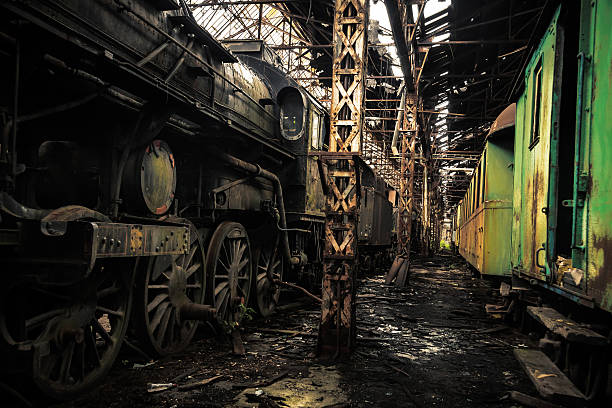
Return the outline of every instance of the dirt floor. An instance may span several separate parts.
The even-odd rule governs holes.
[[[329,363],[317,360],[314,355],[320,306],[307,300],[287,305],[267,320],[256,319],[245,326],[243,337],[247,352],[245,357],[232,356],[228,339],[211,335],[212,329],[203,330],[201,338],[180,355],[148,363],[128,349],[123,352],[104,384],[85,397],[73,402],[55,405],[56,408],[81,407],[278,407],[502,407],[521,406],[509,400],[507,393],[513,390],[535,395],[535,390],[520,368],[512,353],[513,348],[527,347],[528,337],[485,314],[484,304],[500,302],[497,288],[500,283],[475,278],[462,261],[449,255],[414,261],[409,285],[401,290],[384,285],[384,271],[362,278],[358,290],[358,346],[350,360]],[[175,383],[182,385],[212,378],[221,375],[208,384],[184,391],[175,388],[156,393],[147,393],[148,383]],[[289,292],[284,295],[284,303],[295,302],[296,294]]]

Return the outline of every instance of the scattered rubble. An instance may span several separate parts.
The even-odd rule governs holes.
[[[199,341],[194,342],[185,353],[162,359],[152,365],[130,347],[124,348],[122,356],[103,385],[84,398],[54,406],[58,408],[91,407],[223,407],[436,407],[456,406],[471,407],[516,407],[521,394],[535,394],[535,390],[513,356],[512,349],[534,346],[526,336],[486,314],[484,304],[500,302],[499,283],[475,278],[458,258],[451,256],[438,256],[426,264],[413,259],[409,284],[404,287],[385,285],[384,269],[375,275],[362,277],[359,287],[357,347],[351,359],[332,362],[318,361],[314,355],[320,306],[309,298],[295,299],[295,291],[284,299],[292,299],[293,303],[279,307],[276,313],[267,319],[256,319],[241,326],[240,334],[245,355],[233,355],[230,337],[215,334],[207,325],[202,325]],[[156,393],[147,392],[147,383],[177,385]]]

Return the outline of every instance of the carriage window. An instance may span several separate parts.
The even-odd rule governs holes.
[[[477,188],[476,183],[477,182],[476,178],[478,175],[478,173],[477,172],[474,176],[474,177],[472,180],[472,215],[476,210],[476,206],[477,208],[476,201],[476,192]]]
[[[532,104],[532,129],[529,149],[533,148],[538,143],[540,136],[540,122],[541,110],[542,88],[542,58],[540,58],[534,70],[533,95]]]
[[[482,175],[481,180],[482,180],[481,193],[481,203],[485,202],[484,201],[485,195],[486,171],[486,161],[487,151],[485,150],[482,157],[482,167],[481,171]]]

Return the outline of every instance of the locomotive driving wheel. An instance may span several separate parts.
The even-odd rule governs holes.
[[[70,399],[96,386],[105,376],[110,369],[119,351],[126,331],[131,302],[131,288],[133,283],[132,262],[109,260],[98,262],[89,276],[85,279],[66,286],[35,284],[19,284],[4,293],[0,315],[0,329],[6,342],[18,348],[32,349],[32,378],[37,387],[46,395],[55,399]]]
[[[217,313],[217,319],[222,323],[229,323],[234,321],[233,313],[234,299],[240,298],[247,305],[251,284],[251,254],[249,238],[246,229],[239,223],[226,221],[219,225],[212,236],[208,250],[207,269],[210,275],[212,295]]]
[[[258,248],[255,252],[256,267],[255,288],[257,308],[261,316],[266,317],[272,314],[278,304],[280,296],[280,286],[272,281],[268,277],[268,270],[274,280],[282,280],[283,276],[283,263],[282,256],[278,250],[278,246],[273,247],[268,247]]]
[[[134,314],[136,331],[139,339],[147,350],[159,356],[178,352],[187,347],[194,335],[197,328],[197,321],[181,319],[181,307],[187,303],[201,304],[204,299],[206,270],[205,269],[205,257],[201,238],[195,226],[187,220],[181,219],[169,219],[174,222],[188,223],[190,227],[190,245],[187,253],[179,255],[154,256],[149,258],[146,265],[146,271],[139,276]]]

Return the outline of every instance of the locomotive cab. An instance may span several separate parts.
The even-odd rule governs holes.
[[[306,113],[307,113],[305,100],[299,89],[292,87],[286,87],[279,92],[277,99],[280,109],[280,125],[281,135],[288,140],[296,140],[303,136],[306,119]]]

